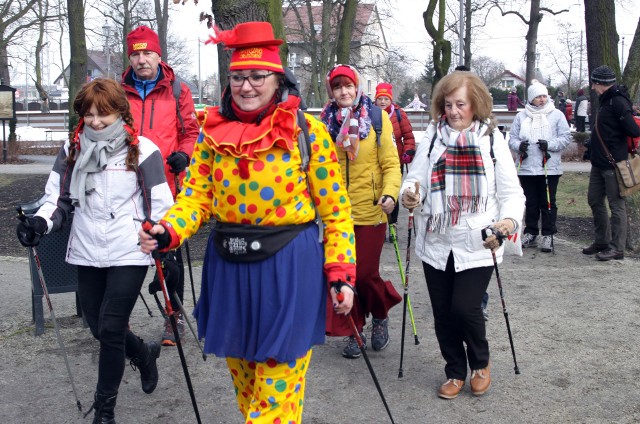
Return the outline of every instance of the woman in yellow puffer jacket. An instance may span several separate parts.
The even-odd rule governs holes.
[[[321,120],[325,123],[337,149],[342,173],[351,202],[356,241],[356,277],[357,300],[351,312],[358,330],[362,333],[366,316],[372,314],[372,335],[371,344],[374,350],[382,350],[389,344],[388,325],[388,310],[401,301],[401,297],[391,283],[382,279],[379,273],[379,263],[386,232],[387,214],[392,212],[397,201],[401,179],[398,154],[392,138],[392,125],[387,113],[381,110],[363,93],[360,75],[356,69],[348,65],[337,65],[327,73],[326,82],[330,100],[321,112]],[[328,314],[327,334],[333,336],[351,336],[342,354],[347,358],[358,358],[361,353],[345,317]],[[381,121],[381,130],[379,136],[376,131],[376,121]]]

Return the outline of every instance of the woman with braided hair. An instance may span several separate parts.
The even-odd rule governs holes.
[[[82,87],[74,101],[74,110],[81,118],[72,140],[64,145],[57,158],[46,186],[46,201],[35,214],[19,224],[17,230],[19,241],[26,246],[36,246],[43,235],[57,230],[71,221],[71,230],[66,255],[66,262],[78,266],[78,293],[83,313],[93,335],[100,343],[95,401],[92,407],[95,411],[93,423],[106,424],[115,423],[114,412],[118,391],[124,372],[126,357],[140,371],[143,392],[151,393],[155,390],[158,380],[156,361],[160,353],[160,345],[155,342],[145,343],[128,328],[128,323],[149,266],[153,263],[150,255],[140,252],[137,233],[143,218],[159,219],[173,202],[171,191],[165,179],[162,158],[158,149],[150,140],[136,134],[127,99],[119,83],[109,79],[96,79]]]

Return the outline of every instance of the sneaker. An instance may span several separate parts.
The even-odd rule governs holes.
[[[592,255],[605,250],[608,248],[608,244],[604,244],[592,243],[592,244],[582,249],[582,253],[588,255]]]
[[[345,340],[349,340],[346,346],[342,352],[342,356],[349,359],[355,359],[360,357],[362,353],[360,349],[354,336],[350,336]],[[363,332],[359,335],[362,339],[364,348],[366,351],[366,337]]]
[[[388,318],[383,319],[379,319],[373,318],[372,323],[372,332],[371,341],[372,347],[374,351],[380,351],[386,348],[389,344],[390,340],[388,332]]]
[[[537,245],[537,236],[529,233],[525,233],[522,238],[522,247],[525,248],[532,247],[536,247]]]
[[[445,399],[453,399],[458,396],[459,393],[462,389],[465,383],[465,380],[449,379],[443,384],[442,384],[438,391],[438,397]]]
[[[491,385],[490,370],[490,362],[486,368],[472,371],[470,383],[471,389],[473,395],[478,396],[482,395],[488,391]]]
[[[608,249],[602,251],[596,254],[596,258],[600,261],[608,261],[612,259],[620,260],[624,259],[624,252],[608,248]]]
[[[543,235],[541,238],[541,243],[540,250],[543,252],[551,252],[553,248],[553,244],[552,237],[551,235]]]
[[[164,330],[161,343],[164,346],[176,346],[176,341],[171,324],[169,318],[165,318]],[[182,340],[185,333],[185,325],[184,320],[180,312],[176,312],[175,315],[177,327],[180,339]]]

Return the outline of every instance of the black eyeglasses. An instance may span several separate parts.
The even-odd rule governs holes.
[[[251,86],[255,88],[264,85],[265,79],[269,76],[274,74],[273,72],[265,74],[252,74],[248,76],[238,75],[237,74],[229,75],[228,77],[230,85],[234,87],[239,87],[243,86],[245,81],[248,81]]]

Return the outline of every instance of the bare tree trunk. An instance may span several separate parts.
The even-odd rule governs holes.
[[[39,95],[39,97],[42,102],[41,107],[41,111],[45,113],[49,113],[49,95],[42,83],[42,63],[41,59],[44,46],[43,42],[45,30],[45,23],[47,19],[48,11],[48,1],[38,2],[38,10],[37,14],[38,20],[38,37],[36,41],[35,56],[35,79],[34,84]]]
[[[535,77],[537,42],[538,27],[543,15],[540,12],[540,0],[532,0],[531,3],[529,23],[528,30],[526,36],[527,43],[526,56],[526,86],[528,87],[531,83],[531,82]]]
[[[77,124],[79,118],[75,113],[73,109],[73,101],[77,93],[86,80],[87,74],[87,55],[84,20],[84,5],[83,0],[67,0],[67,5],[69,28],[70,56],[69,100],[69,130],[72,131]]]
[[[154,5],[158,32],[163,59],[164,62],[168,63],[169,61],[167,45],[168,15],[168,0],[154,0]]]
[[[625,67],[623,77],[623,82],[629,90],[630,98],[632,99],[636,99],[638,94],[640,83],[640,19],[639,21],[630,47],[629,53]]]
[[[471,69],[472,54],[471,50],[472,28],[472,9],[471,0],[465,0],[465,22],[464,45],[464,64],[467,68]]]
[[[432,39],[433,51],[433,63],[435,75],[433,79],[433,87],[443,77],[447,74],[451,63],[451,57],[452,53],[451,46],[451,42],[445,39],[444,37],[446,10],[446,5],[445,0],[430,0],[427,9],[423,14],[423,19],[425,28]],[[436,28],[433,23],[436,6],[439,6],[438,17],[438,27]]]
[[[284,38],[284,29],[282,21],[282,0],[212,0],[212,13],[218,27],[224,30],[229,30],[239,23],[253,21],[268,21],[272,23],[276,37]],[[219,44],[218,47],[218,60],[220,73],[219,77],[220,87],[227,87],[227,78],[231,52]],[[275,8],[275,5],[279,5],[278,13],[275,17],[270,15]]]
[[[342,17],[340,21],[340,27],[336,45],[337,63],[341,63],[346,64],[350,63],[350,53],[351,41],[358,2],[357,0],[346,0],[344,5]]]

